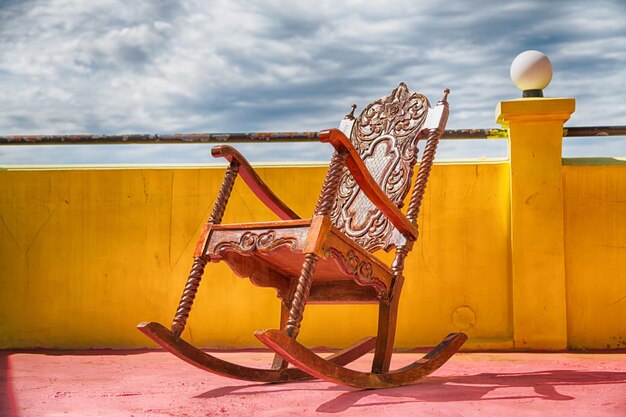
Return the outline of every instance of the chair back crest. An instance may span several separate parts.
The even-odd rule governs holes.
[[[370,103],[354,121],[350,135],[351,142],[359,154],[373,177],[392,202],[401,209],[404,200],[411,187],[411,181],[418,154],[417,144],[429,109],[427,98],[423,95],[409,91],[403,82],[390,95]],[[377,209],[360,189],[348,169],[344,168],[337,196],[331,216],[334,226],[361,246],[371,252],[381,249],[388,251],[394,246],[393,234],[398,232],[384,214]]]

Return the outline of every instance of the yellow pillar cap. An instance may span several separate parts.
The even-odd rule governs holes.
[[[564,122],[568,120],[571,115],[575,110],[575,98],[523,98],[499,102],[496,108],[496,122],[506,127],[510,122],[525,121],[547,121],[551,120]]]

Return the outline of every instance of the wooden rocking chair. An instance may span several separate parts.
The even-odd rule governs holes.
[[[330,143],[335,149],[312,219],[301,219],[271,191],[241,154],[227,144],[212,148],[212,156],[226,158],[230,163],[212,212],[198,242],[193,265],[170,330],[155,322],[141,323],[138,328],[161,346],[185,361],[209,372],[239,379],[264,382],[283,382],[319,378],[339,384],[364,388],[384,388],[410,384],[436,370],[452,356],[468,338],[463,332],[450,334],[428,354],[410,365],[394,371],[389,370],[395,332],[398,304],[403,283],[404,262],[418,236],[417,218],[438,143],[448,119],[447,91],[434,109],[430,109],[425,95],[410,92],[402,82],[391,94],[368,105],[355,120],[354,107],[338,128],[319,132],[319,141]],[[257,331],[255,336],[276,353],[270,369],[249,368],[221,360],[194,347],[181,339],[206,263],[225,261],[237,275],[249,278],[255,285],[275,288],[282,302],[280,329]],[[296,340],[306,304],[315,302],[332,303],[377,303],[379,307],[378,333],[326,358],[322,358]],[[230,194],[238,173],[258,198],[283,220],[263,223],[220,224]],[[428,138],[405,216],[400,210],[409,191],[418,153],[417,144],[421,137]],[[362,372],[349,369],[344,366],[363,355],[375,348],[371,372]],[[379,249],[395,251],[395,259],[389,267],[371,253]]]

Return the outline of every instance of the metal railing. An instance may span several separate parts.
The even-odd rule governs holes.
[[[317,141],[318,132],[253,132],[251,133],[195,133],[173,134],[128,134],[106,135],[77,134],[63,135],[26,135],[0,136],[0,145],[27,145],[100,144],[139,144],[158,143],[162,144],[199,143],[213,143],[236,142],[240,143],[287,142],[313,142]],[[508,134],[506,129],[468,129],[446,130],[441,138],[447,140],[480,139],[497,139],[506,138]],[[626,136],[626,126],[596,126],[563,128],[563,137]]]

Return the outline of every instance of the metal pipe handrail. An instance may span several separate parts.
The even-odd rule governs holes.
[[[253,132],[251,133],[199,133],[177,134],[128,134],[106,135],[79,134],[61,135],[26,135],[0,136],[0,145],[37,145],[90,144],[137,144],[160,143],[166,144],[177,143],[220,143],[229,142],[250,143],[273,142],[313,142],[317,141],[318,132]],[[446,130],[441,139],[448,140],[481,139],[500,139],[509,137],[506,129],[492,128],[494,129],[468,129]],[[615,136],[626,136],[626,126],[596,126],[563,128],[563,137]]]

